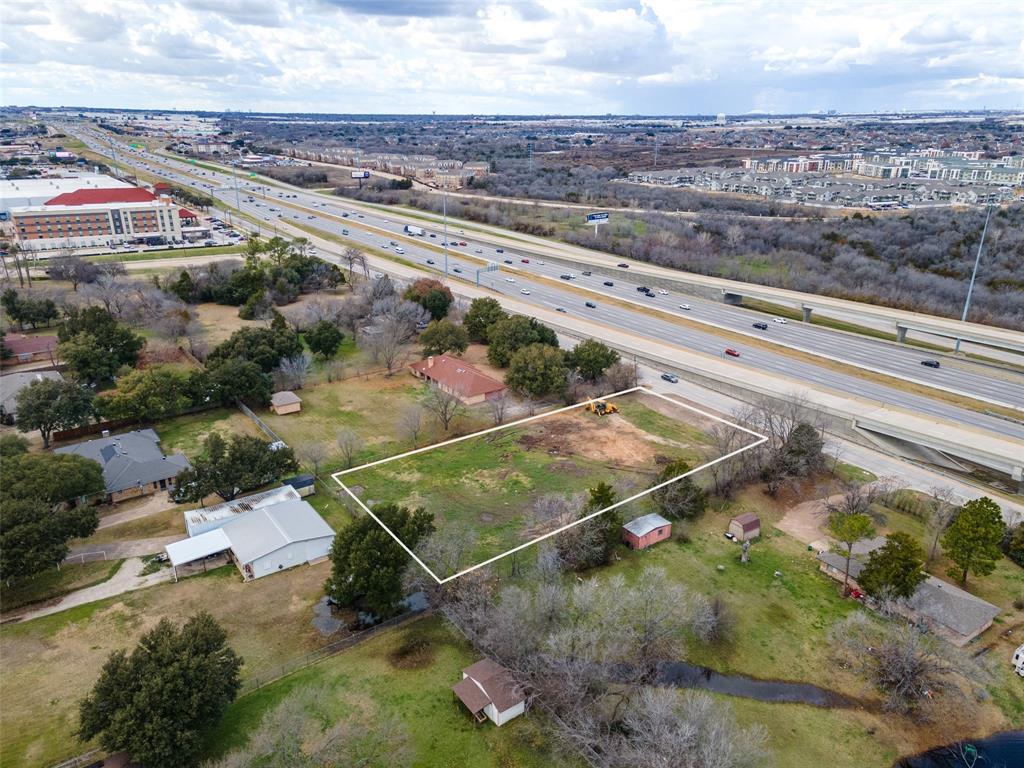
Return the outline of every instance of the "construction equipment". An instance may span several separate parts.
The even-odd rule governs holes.
[[[590,400],[586,405],[586,410],[599,416],[604,416],[610,414],[618,413],[618,406],[612,403],[600,400]]]

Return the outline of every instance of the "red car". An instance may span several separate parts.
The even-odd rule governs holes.
[[[732,348],[726,348],[724,351],[726,355],[733,357],[740,357],[740,353],[736,350]]]
[[[522,259],[521,258],[521,263],[529,263],[529,259],[524,259],[526,258]]]

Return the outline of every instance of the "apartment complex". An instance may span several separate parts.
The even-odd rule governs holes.
[[[131,242],[169,242],[182,239],[179,209],[169,198],[160,197],[144,189],[128,186],[103,188],[84,188],[58,194],[41,204],[10,207],[10,214],[19,244],[26,250],[39,250],[101,246],[114,246]]]

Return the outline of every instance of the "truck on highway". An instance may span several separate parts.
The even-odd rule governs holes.
[[[425,233],[423,229],[419,227],[409,225],[405,225],[403,231],[407,234],[414,236],[424,236]]]

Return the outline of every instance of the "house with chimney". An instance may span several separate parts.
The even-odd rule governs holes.
[[[457,397],[466,405],[475,405],[500,396],[507,390],[505,384],[483,373],[467,362],[446,354],[427,357],[421,361],[410,365],[410,370],[415,376],[439,387],[446,392]]]

